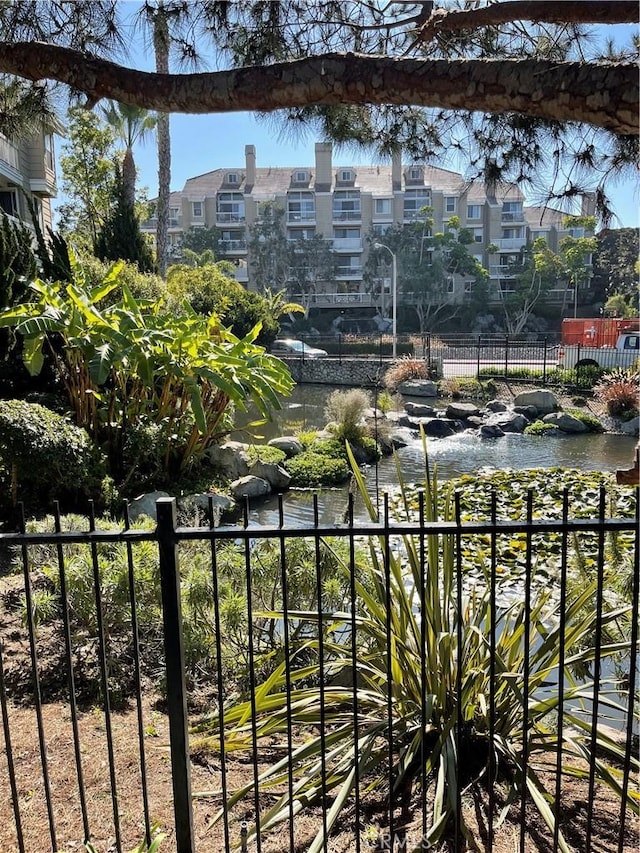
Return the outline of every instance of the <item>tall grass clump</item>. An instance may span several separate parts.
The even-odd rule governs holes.
[[[214,817],[213,824],[244,797],[254,801],[256,783],[265,804],[259,818],[262,833],[304,810],[330,802],[324,823],[307,850],[318,853],[354,804],[354,797],[389,797],[391,814],[400,807],[405,817],[418,790],[428,817],[420,849],[433,846],[452,834],[455,825],[471,843],[473,830],[462,807],[462,793],[499,785],[504,793],[505,812],[525,797],[553,834],[555,827],[554,793],[537,773],[539,765],[553,761],[562,748],[562,773],[584,779],[589,776],[587,761],[595,745],[597,779],[620,793],[625,749],[600,727],[593,734],[584,705],[593,691],[592,666],[597,654],[592,633],[596,578],[590,577],[566,600],[563,615],[547,584],[526,605],[523,595],[494,597],[488,556],[478,555],[473,567],[465,564],[464,536],[431,524],[456,520],[451,485],[442,493],[435,474],[428,471],[419,503],[423,532],[387,536],[373,532],[367,540],[369,562],[354,574],[355,595],[345,611],[314,610],[279,613],[281,618],[309,626],[305,654],[293,654],[257,686],[254,701],[230,701],[224,710],[223,738],[227,752],[251,755],[262,742],[276,755],[258,777],[237,789]],[[221,719],[217,712],[196,726],[203,747],[219,748]],[[352,469],[362,500],[374,522],[378,516],[352,454]],[[616,710],[614,681],[600,680],[599,708]],[[606,605],[601,622],[606,626],[630,612],[630,607],[617,601]],[[625,638],[600,648],[601,659],[631,650]],[[400,504],[411,519],[411,496],[399,473]],[[556,679],[565,647],[567,658],[562,698]],[[626,803],[637,812],[638,791],[629,789]],[[559,829],[559,848],[566,853],[570,848]],[[293,730],[293,748],[281,752]],[[558,726],[560,702],[563,708],[562,724]],[[341,569],[349,577],[350,567],[346,562]],[[633,773],[640,763],[633,757]]]
[[[384,377],[384,383],[387,390],[394,393],[403,382],[413,379],[428,379],[428,370],[425,362],[415,358],[409,357],[398,359],[387,371]]]
[[[603,375],[599,382],[595,385],[593,390],[595,398],[601,402],[605,403],[609,415],[626,419],[637,416],[640,408],[640,372],[635,370],[618,368]]]
[[[361,389],[354,388],[346,391],[337,390],[331,393],[327,399],[325,410],[325,417],[334,425],[332,429],[335,437],[343,441],[359,442],[363,434],[361,422],[367,409],[371,406],[371,399],[369,394]]]

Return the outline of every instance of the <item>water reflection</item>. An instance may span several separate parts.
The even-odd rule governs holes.
[[[450,437],[429,439],[428,445],[430,462],[437,465],[439,479],[446,480],[485,468],[510,468],[519,469],[563,467],[599,471],[611,471],[631,466],[636,439],[628,436],[606,434],[566,435],[555,437],[543,437],[509,434],[497,439],[482,439],[474,429]],[[326,420],[324,413],[326,398],[335,389],[330,386],[297,386],[272,423],[260,427],[254,440],[263,442],[274,436],[323,427]],[[285,523],[300,526],[313,524],[313,492],[291,490],[284,497]],[[348,503],[348,492],[345,488],[320,491],[318,500],[319,522],[323,524],[343,523]],[[397,484],[396,466],[393,458],[385,458],[376,466],[369,467],[365,472],[368,489],[374,499]],[[421,481],[424,477],[424,461],[421,442],[417,439],[398,452],[402,473],[407,482]],[[251,508],[250,518],[253,523],[278,524],[278,498],[273,497]],[[357,499],[355,509],[357,518],[364,519],[366,514],[361,502]],[[240,432],[232,436],[241,440],[251,440],[248,435]],[[436,405],[446,407],[448,401],[438,401]]]

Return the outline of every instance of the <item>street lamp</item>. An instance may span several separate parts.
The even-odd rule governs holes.
[[[380,243],[374,243],[372,248],[379,249],[383,249],[389,252],[392,260],[392,355],[395,360],[397,351],[397,345],[396,341],[397,335],[397,265],[396,256],[388,246]]]

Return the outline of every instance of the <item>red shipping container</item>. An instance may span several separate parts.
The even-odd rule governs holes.
[[[640,331],[640,318],[623,319],[619,318],[570,318],[562,321],[561,340],[564,345],[580,345],[596,347],[615,347],[619,335],[629,331]]]

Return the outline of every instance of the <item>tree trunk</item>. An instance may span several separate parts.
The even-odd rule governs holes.
[[[247,67],[229,71],[177,75],[136,71],[65,48],[41,43],[0,43],[0,71],[34,80],[53,79],[86,93],[91,101],[107,98],[161,112],[206,113],[241,111],[267,112],[291,107],[324,104],[395,104],[466,110],[500,114],[514,112],[545,119],[581,122],[608,129],[618,134],[637,135],[638,127],[639,80],[635,64],[570,62],[539,60],[423,60],[334,53],[266,66]],[[156,67],[168,67],[167,23],[161,15],[156,16]]]
[[[128,147],[125,152],[122,165],[122,175],[124,199],[126,204],[133,210],[135,205],[136,168],[132,150]]]
[[[159,112],[157,126],[158,179],[157,220],[156,243],[158,270],[161,277],[165,278],[168,261],[168,236],[171,169],[170,120],[168,112]],[[156,67],[157,72],[163,74],[169,74],[169,35],[168,24],[162,3],[159,2],[154,20],[154,29],[153,33]]]

